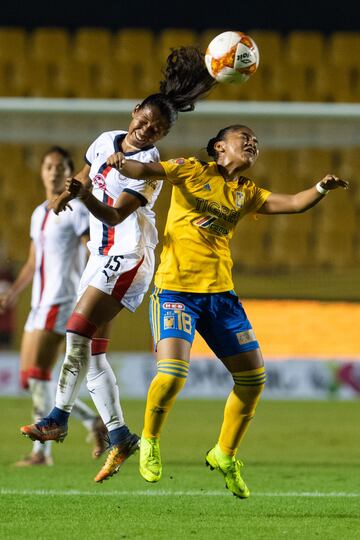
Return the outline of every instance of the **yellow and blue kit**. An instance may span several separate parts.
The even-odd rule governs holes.
[[[271,193],[256,186],[250,179],[243,177],[226,182],[218,169],[216,162],[203,162],[193,158],[161,161],[167,180],[173,184],[172,196],[165,229],[160,263],[155,276],[155,290],[151,298],[150,311],[152,330],[155,343],[166,337],[180,337],[192,342],[196,328],[218,356],[226,356],[257,348],[257,342],[245,313],[235,293],[231,272],[233,264],[229,244],[238,221],[247,214],[257,212]]]

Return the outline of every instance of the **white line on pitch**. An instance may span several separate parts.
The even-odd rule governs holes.
[[[43,490],[39,489],[29,490],[23,490],[0,488],[0,495],[49,496],[83,496],[102,497],[127,496],[138,497],[147,496],[154,497],[175,496],[179,497],[190,496],[200,496],[204,497],[215,496],[228,496],[228,492],[222,491],[191,490],[187,491],[151,490],[117,491],[92,491],[70,490]],[[347,498],[360,497],[360,493],[340,492],[253,492],[252,497],[314,497]]]

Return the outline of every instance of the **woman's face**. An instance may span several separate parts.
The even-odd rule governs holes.
[[[41,166],[41,176],[46,192],[54,195],[59,194],[64,190],[66,177],[67,178],[71,176],[71,169],[62,155],[54,151],[53,153],[47,154],[44,159]]]
[[[161,115],[159,110],[157,107],[147,106],[143,108],[136,107],[132,114],[132,120],[129,126],[126,138],[127,143],[135,147],[140,149],[153,144],[168,134],[170,127],[169,122]]]
[[[245,168],[251,167],[256,162],[259,152],[258,141],[253,131],[249,128],[245,127],[240,127],[242,128],[230,131],[225,136],[224,141],[220,141],[215,144],[222,144],[227,160],[225,161],[230,162],[237,163]]]

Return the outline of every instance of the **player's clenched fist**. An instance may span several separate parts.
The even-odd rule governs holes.
[[[120,171],[125,161],[125,157],[123,153],[121,152],[117,152],[108,157],[106,162],[108,166],[110,166]]]
[[[327,190],[332,190],[342,187],[340,188],[348,189],[350,185],[348,181],[341,179],[336,176],[329,174],[327,174],[321,181],[320,183],[323,188]]]

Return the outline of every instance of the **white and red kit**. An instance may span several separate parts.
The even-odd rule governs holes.
[[[80,279],[86,263],[86,249],[81,243],[81,236],[88,233],[89,227],[89,212],[80,201],[75,200],[71,202],[72,211],[68,210],[57,215],[52,211],[47,209],[47,201],[38,206],[32,213],[30,235],[35,248],[36,261],[35,272],[33,280],[31,310],[25,326],[25,330],[42,329],[52,330],[61,334],[65,333],[66,323],[71,313],[75,303]]]
[[[92,193],[98,200],[112,207],[122,192],[130,193],[141,201],[141,206],[122,222],[114,227],[108,226],[90,214],[90,241],[88,245],[91,254],[79,287],[79,297],[86,289],[90,285],[114,297],[131,311],[135,310],[141,302],[150,284],[154,269],[154,249],[159,241],[155,221],[155,215],[152,209],[162,187],[162,181],[144,181],[127,178],[115,169],[106,165],[106,159],[115,152],[121,151],[121,142],[126,135],[127,131],[110,131],[101,134],[90,146],[86,153],[86,160],[90,167],[90,176],[93,187]],[[135,159],[142,162],[152,162],[159,161],[159,151],[152,145],[141,150],[123,153],[127,159]]]

